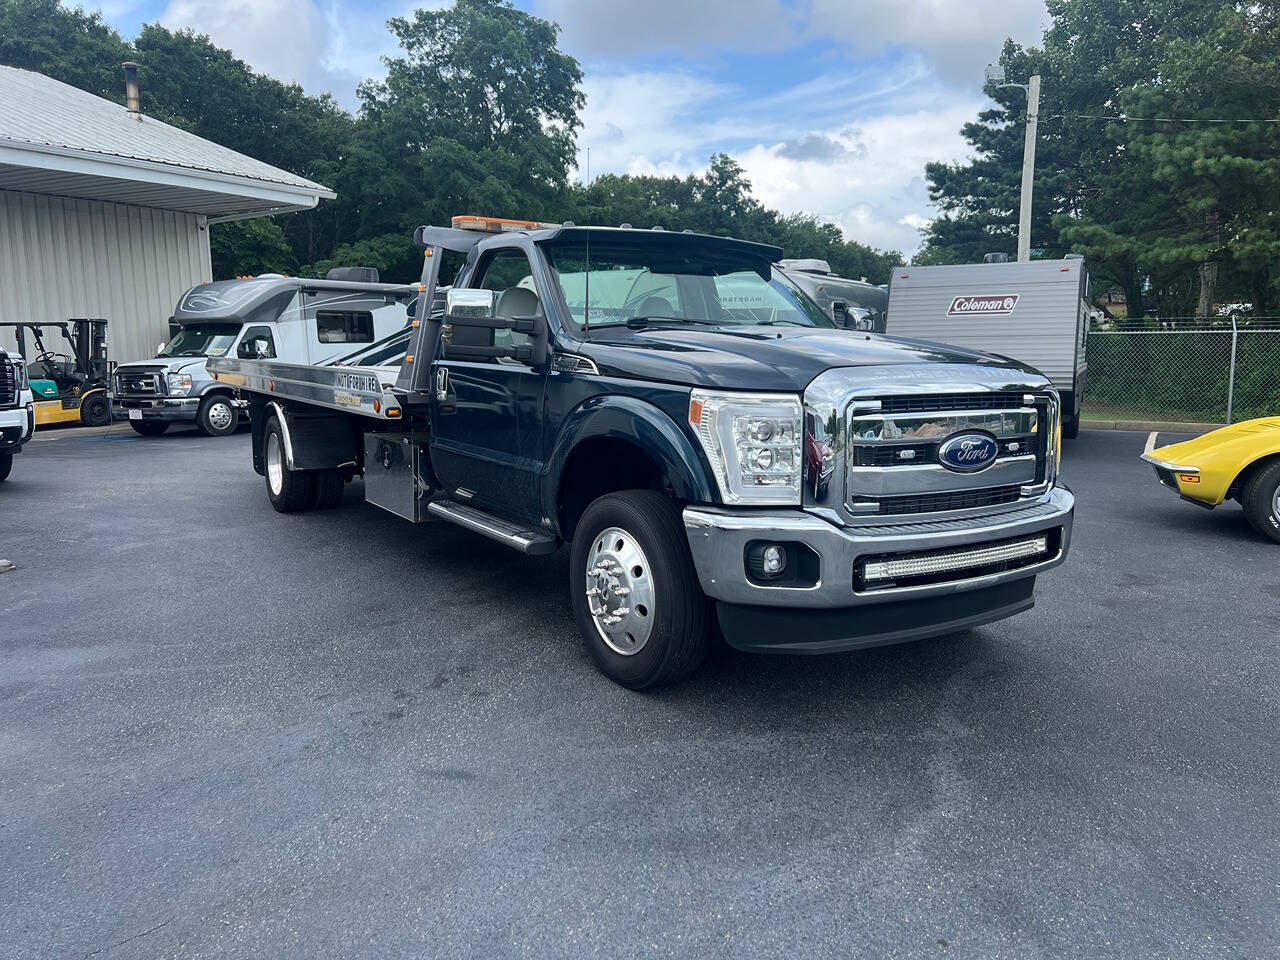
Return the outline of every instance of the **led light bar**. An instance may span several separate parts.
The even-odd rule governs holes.
[[[991,546],[964,549],[929,555],[866,562],[863,569],[863,577],[866,582],[893,580],[944,573],[1045,554],[1048,550],[1048,534],[1029,539]]]

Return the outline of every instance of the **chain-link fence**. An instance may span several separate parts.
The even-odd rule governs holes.
[[[1090,331],[1087,347],[1088,369],[1084,416],[1088,418],[1226,423],[1263,416],[1280,415],[1280,319],[1252,320],[1246,323],[1217,318],[1207,321],[1166,322],[1162,328],[1124,328]]]

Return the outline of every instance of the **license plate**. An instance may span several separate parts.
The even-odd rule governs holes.
[[[127,411],[129,420],[142,420],[142,410],[138,408],[132,408]]]

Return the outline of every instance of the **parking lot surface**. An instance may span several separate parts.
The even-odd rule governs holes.
[[[571,621],[565,553],[532,560],[442,523],[414,527],[348,496],[336,512],[278,516],[249,464],[247,435],[213,441],[184,432],[143,440],[119,428],[29,444],[0,490],[0,553],[20,568],[0,577],[0,955],[18,957],[1122,957],[1260,957],[1280,954],[1280,697],[1280,549],[1253,533],[1235,504],[1210,513],[1176,500],[1138,460],[1144,434],[1087,432],[1067,447],[1064,475],[1079,497],[1072,557],[1040,580],[1037,608],[1014,619],[951,637],[821,659],[722,654],[684,685],[640,695],[612,685],[594,670]]]

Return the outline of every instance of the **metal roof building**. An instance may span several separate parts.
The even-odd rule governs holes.
[[[157,342],[168,339],[168,320],[181,293],[211,278],[209,223],[313,208],[336,195],[327,188],[144,115],[138,108],[136,82],[128,84],[129,106],[121,106],[37,73],[0,65],[0,320],[60,321],[72,317],[106,317],[111,358],[120,362],[153,355]]]

